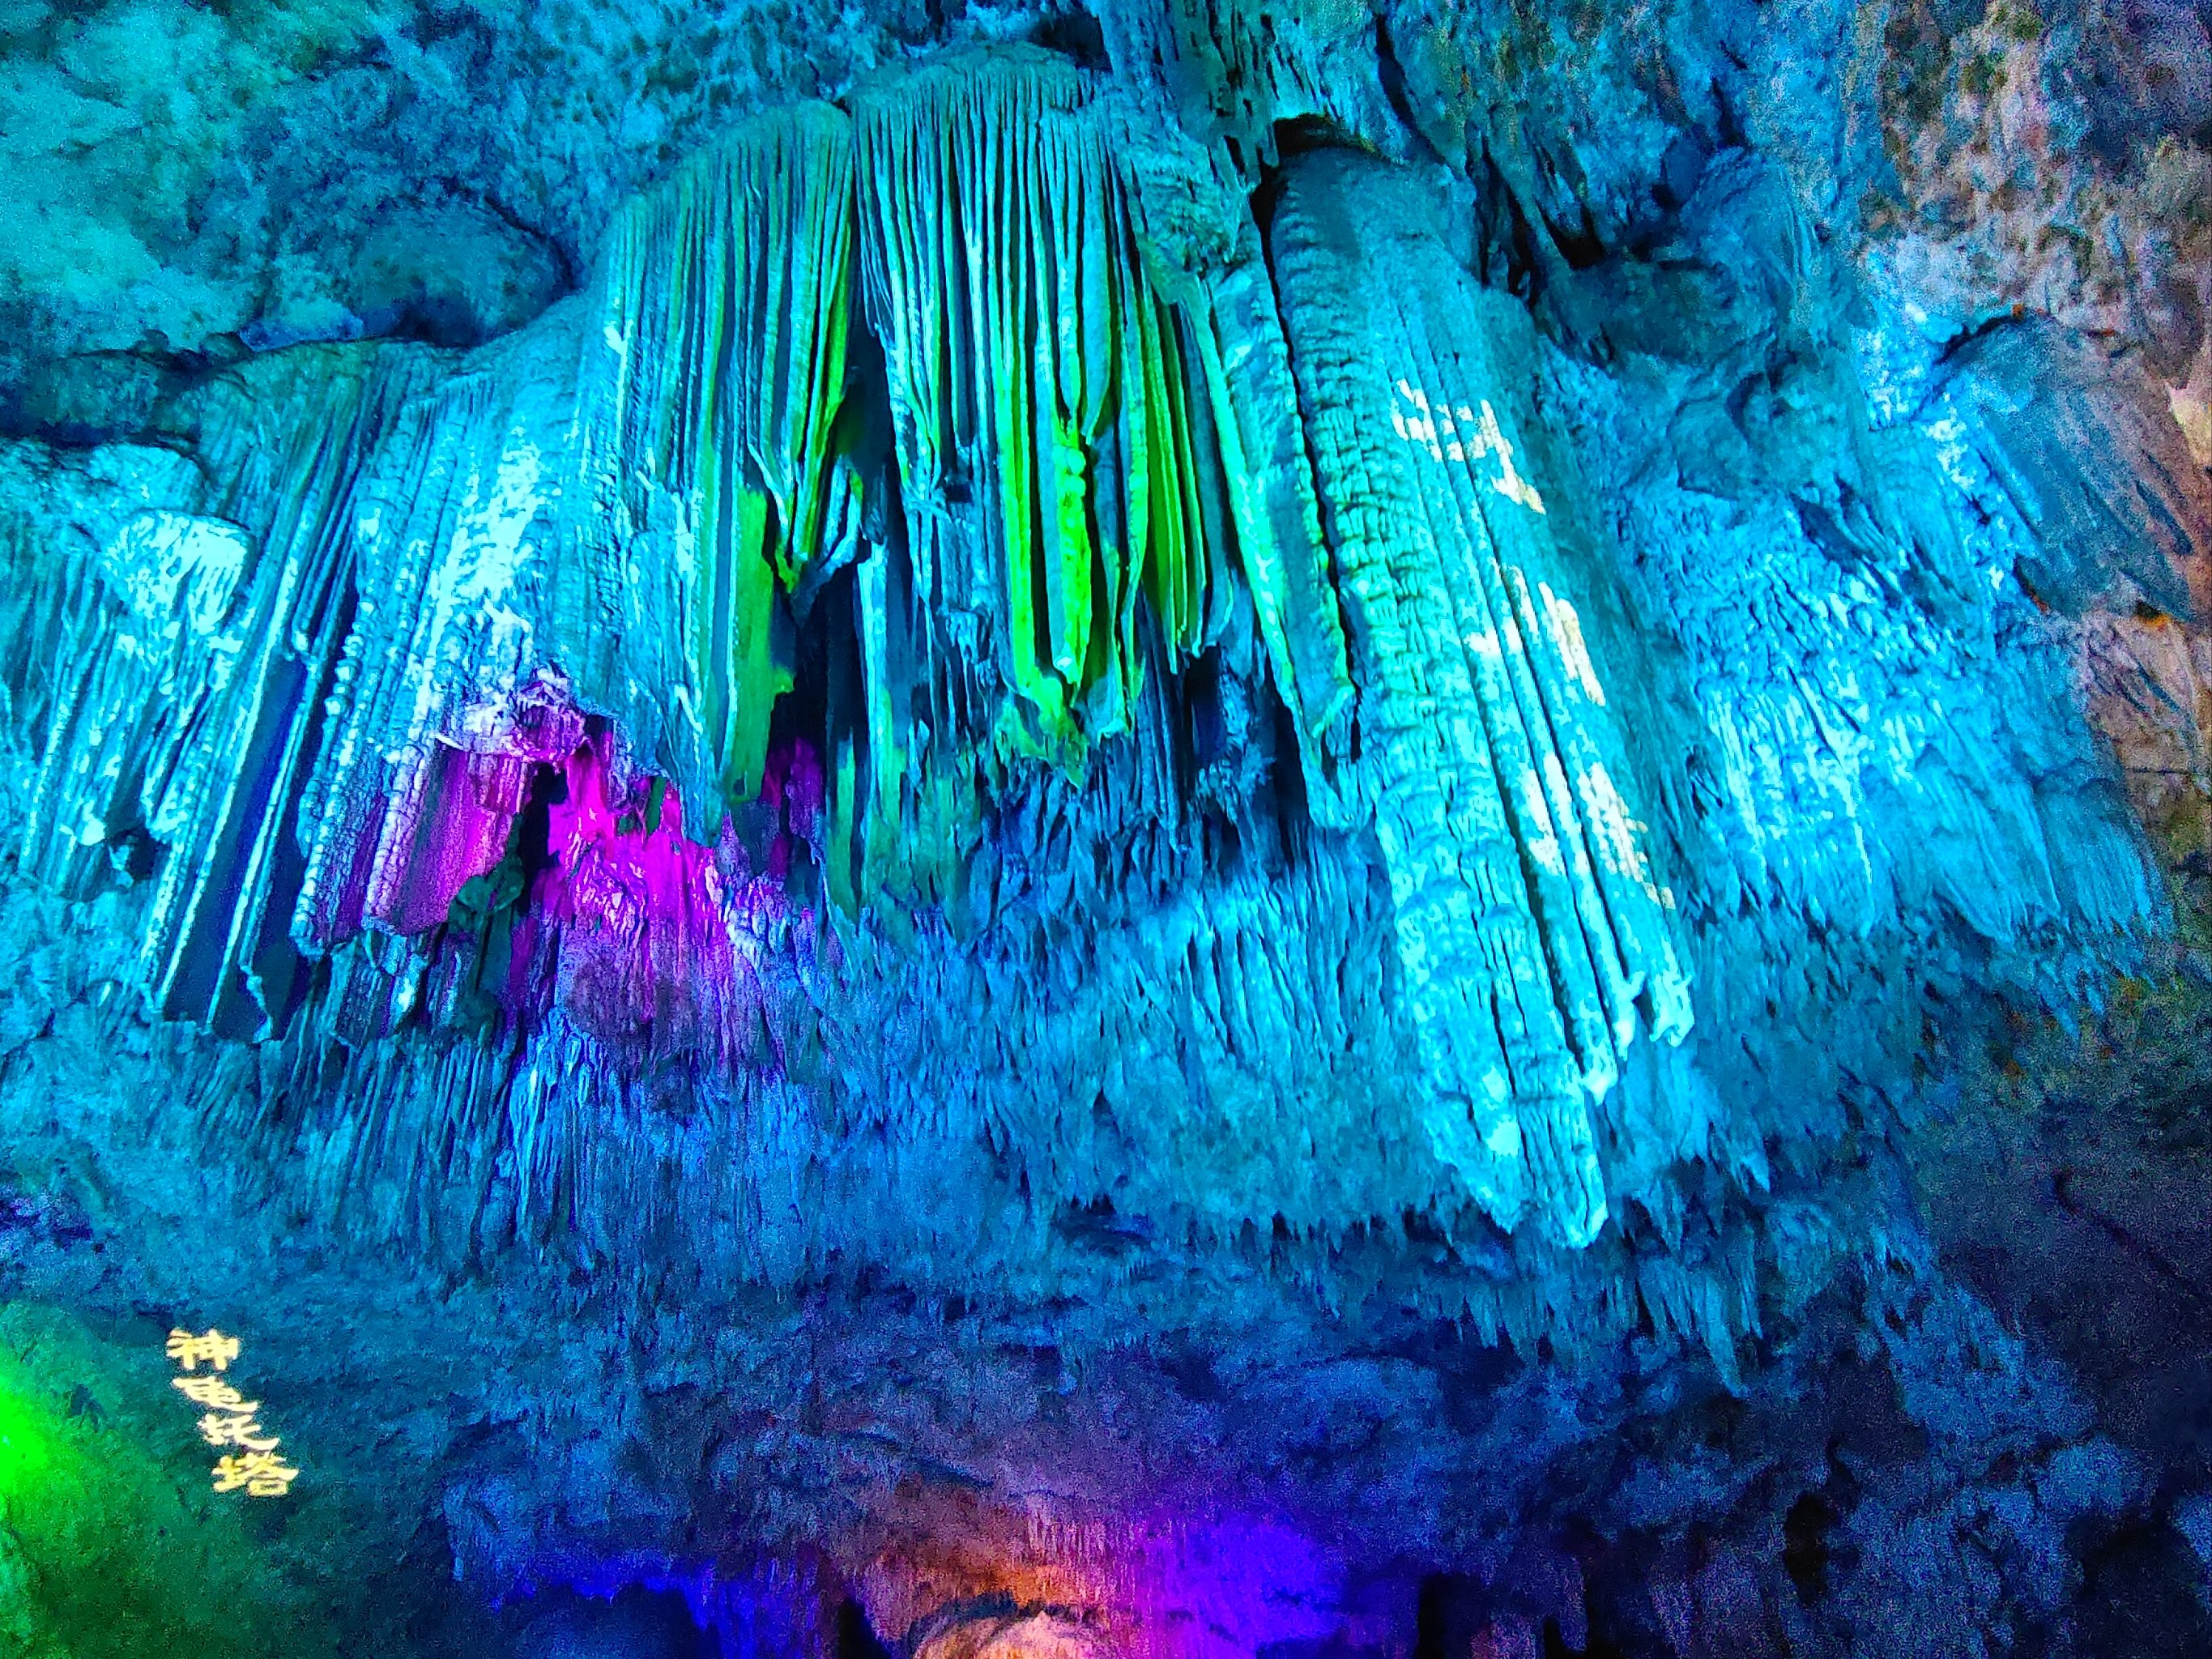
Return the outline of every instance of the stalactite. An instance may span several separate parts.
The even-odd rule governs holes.
[[[1533,1210],[1576,1243],[1593,1238],[1607,1212],[1590,1103],[1610,1090],[1639,1023],[1669,1042],[1689,1026],[1688,988],[1645,830],[1623,797],[1616,717],[1582,635],[1526,443],[1515,441],[1519,387],[1504,380],[1504,312],[1419,238],[1392,234],[1389,199],[1375,191],[1356,234],[1348,202],[1373,176],[1341,163],[1300,168],[1277,212],[1273,240],[1325,507],[1364,671],[1362,781],[1394,887],[1400,955],[1435,1101],[1431,1127],[1440,1156],[1462,1172],[1484,1205],[1509,1223]]]
[[[1295,123],[1323,125],[1337,134],[1384,149],[1401,140],[1376,69],[1373,16],[1357,8],[1315,8],[1295,13],[1233,0],[1173,0],[1157,8],[1115,5],[1103,9],[1115,64],[1125,75],[1147,86],[1228,173],[1254,186],[1279,160],[1278,134]]]
[[[1275,690],[1293,718],[1310,799],[1322,820],[1337,830],[1352,827],[1358,809],[1341,798],[1336,776],[1346,757],[1347,727],[1357,696],[1345,637],[1341,599],[1334,582],[1284,332],[1269,274],[1249,218],[1241,225],[1245,243],[1237,263],[1203,287],[1210,315],[1197,336],[1223,446],[1243,574],[1252,593]]]
[[[1135,610],[1143,594],[1173,661],[1188,657],[1218,627],[1226,593],[1218,462],[1184,320],[1146,280],[1102,130],[1083,114],[1081,76],[1042,52],[934,67],[866,94],[859,103],[863,266],[869,310],[889,368],[908,544],[926,611],[945,633],[935,650],[949,654],[955,620],[970,617],[988,625],[988,655],[1020,703],[996,738],[1068,763],[1086,742],[1125,732],[1144,667]]]
[[[1606,497],[1648,544],[1618,564],[1570,526],[1577,481],[1549,462],[1528,393],[1539,368],[1526,313],[1467,281],[1382,163],[1294,157],[1264,247],[1243,192],[1216,180],[1146,218],[1174,149],[1065,62],[1023,49],[962,57],[750,122],[622,215],[588,295],[465,358],[401,346],[277,354],[191,394],[192,465],[148,445],[6,463],[67,481],[68,510],[1,526],[0,684],[39,771],[28,793],[24,867],[77,894],[124,875],[146,884],[149,980],[167,1011],[270,1043],[270,1081],[210,1115],[391,1236],[643,1260],[649,1240],[691,1236],[702,1259],[778,1281],[821,1270],[848,1242],[1043,1294],[1164,1249],[1243,1250],[1338,1295],[1395,1297],[1518,1339],[1652,1327],[1724,1352],[1752,1321],[1745,1195],[1802,1177],[1854,1132],[1840,1093],[1916,1042],[1912,963],[1949,918],[2002,951],[2134,921],[2154,907],[2039,677],[2047,664],[2004,641],[1985,591],[2019,480],[2072,474],[1973,425],[1996,392],[1953,386],[1942,432],[1866,434],[1868,488],[1807,492],[1739,532],[1620,483]],[[1615,588],[1631,581],[1690,658],[1685,686],[1621,665]],[[1981,529],[1899,516],[1881,474],[1968,469]],[[1350,1240],[1406,1214],[1443,1236],[1434,1258],[1362,1281]],[[1602,371],[1545,360],[1553,391]]]
[[[325,740],[325,710],[350,631],[356,599],[353,520],[367,461],[407,399],[436,372],[422,354],[387,352],[292,363],[211,388],[201,406],[203,472],[184,492],[190,512],[152,508],[130,519],[56,591],[74,592],[65,633],[50,634],[64,665],[40,740],[45,758],[25,836],[31,865],[64,884],[137,834],[167,849],[155,871],[143,952],[149,988],[161,1011],[246,1036],[289,1012],[297,959],[287,937],[301,873],[294,821]]]
[[[653,702],[683,747],[703,748],[712,778],[695,782],[684,766],[686,806],[696,823],[716,818],[715,801],[748,801],[760,785],[775,701],[792,685],[788,641],[779,644],[779,592],[788,596],[810,566],[851,535],[853,475],[836,463],[836,426],[846,391],[854,224],[854,140],[848,118],[827,105],[808,104],[751,121],[624,212],[608,238],[586,330],[578,414],[580,494],[599,517],[577,525],[584,548],[558,598],[559,631],[593,701]]]

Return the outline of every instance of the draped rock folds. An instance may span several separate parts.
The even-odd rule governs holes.
[[[1679,1040],[1692,1019],[1687,984],[1644,826],[1624,798],[1620,732],[1567,592],[1575,591],[1522,434],[1533,364],[1518,307],[1476,287],[1426,228],[1415,198],[1385,168],[1325,155],[1296,165],[1273,222],[1271,246],[1360,670],[1365,749],[1358,775],[1391,881],[1401,964],[1430,1084],[1439,1097],[1430,1123],[1437,1148],[1497,1214],[1533,1204],[1577,1244],[1594,1237],[1607,1212],[1589,1105],[1617,1081],[1620,1055],[1644,1020],[1663,1040]]]
[[[1127,730],[1146,655],[1136,617],[1140,593],[1168,666],[1185,661],[1224,629],[1234,534],[1222,464],[1224,443],[1197,320],[1162,298],[1147,276],[1103,127],[1084,112],[1084,76],[1042,53],[960,61],[879,86],[859,101],[863,265],[870,318],[884,346],[910,555],[921,594],[935,615],[993,617],[1001,669],[1021,704],[1008,734],[1023,747],[1051,757]]]
[[[325,702],[342,694],[361,647],[358,514],[370,458],[435,369],[426,354],[402,351],[368,359],[309,353],[246,382],[218,383],[189,411],[201,432],[197,471],[158,451],[124,452],[101,471],[115,497],[94,514],[105,538],[95,557],[69,560],[27,592],[38,601],[17,621],[26,684],[14,707],[42,761],[22,838],[26,866],[63,887],[84,891],[132,844],[158,848],[141,952],[149,992],[161,1012],[246,1034],[289,1012],[299,962],[287,939],[301,891],[302,856],[329,855],[307,823],[318,784],[331,770]],[[357,860],[374,856],[373,836],[349,846]]]
[[[853,294],[854,147],[849,119],[829,106],[805,105],[749,123],[621,215],[602,257],[594,325],[586,330],[577,427],[583,491],[597,514],[580,526],[586,550],[576,561],[562,619],[574,649],[595,664],[586,690],[602,698],[622,697],[592,652],[592,635],[606,633],[629,650],[630,695],[655,702],[674,727],[671,746],[695,801],[750,799],[761,784],[773,703],[791,684],[789,653],[775,651],[776,593],[791,593],[811,563],[852,539],[857,506],[850,469],[836,465],[832,431],[844,396]]]
[[[1990,582],[1944,576],[1942,534],[1894,532],[1882,470],[1723,522],[1712,495],[1617,480],[1601,519],[1638,549],[1614,561],[1531,395],[1540,368],[1593,421],[1621,396],[1596,368],[1541,357],[1524,313],[1458,268],[1405,173],[1339,153],[1293,156],[1270,184],[1266,232],[1233,188],[1146,212],[1173,146],[1145,152],[1131,109],[1065,61],[1025,48],[957,57],[746,122],[620,216],[588,293],[466,356],[397,345],[275,353],[201,383],[148,439],[69,457],[15,445],[1,477],[0,687],[35,765],[23,863],[58,886],[143,883],[146,981],[162,1012],[286,1048],[311,1110],[227,1106],[304,1156],[318,1189],[449,1188],[434,1206],[449,1237],[720,1238],[744,1272],[799,1276],[866,1237],[921,1280],[933,1261],[1055,1294],[1067,1267],[1245,1248],[1516,1333],[1652,1320],[1724,1346],[1754,1316],[1753,1189],[1813,1173],[1850,1125],[1792,1068],[1813,1054],[1832,1097],[1917,1026],[1911,952],[1948,951],[1954,921],[1996,948],[2136,921],[2151,907],[2131,848],[2090,806],[2087,749],[2062,732],[2028,779],[1980,738],[2002,685],[2056,690],[2036,646],[2000,647]],[[1921,817],[1862,811],[1875,767]],[[1884,467],[1936,469],[1912,443],[1864,438]],[[1770,627],[1715,587],[1723,568],[1790,628]],[[1638,656],[1631,599],[1668,647]],[[1984,891],[1993,866],[2049,872]]]

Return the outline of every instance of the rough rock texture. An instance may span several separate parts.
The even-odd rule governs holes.
[[[19,196],[0,273],[0,796],[16,830],[0,889],[0,1632],[41,1655],[167,1650],[960,1656],[2197,1653],[2212,1641],[2212,1262],[2202,1085],[2211,793],[2211,40],[2189,6],[1206,7],[863,9],[5,9],[0,151]],[[282,1500],[208,1492],[190,1413],[165,1413],[164,1334],[217,1324],[245,1339],[241,1370],[303,1475]]]

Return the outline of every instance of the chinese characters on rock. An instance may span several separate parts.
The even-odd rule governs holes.
[[[285,1496],[300,1471],[282,1460],[277,1436],[266,1432],[258,1420],[258,1403],[244,1398],[222,1376],[240,1351],[240,1340],[212,1328],[198,1335],[173,1328],[167,1338],[167,1355],[185,1374],[173,1378],[173,1386],[204,1411],[198,1425],[205,1443],[223,1452],[213,1468],[213,1490],[219,1493],[242,1490],[251,1498]]]

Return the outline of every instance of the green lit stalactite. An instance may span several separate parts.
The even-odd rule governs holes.
[[[832,107],[811,105],[755,122],[686,166],[663,189],[635,203],[617,221],[599,281],[600,318],[586,368],[580,412],[615,476],[624,525],[642,564],[625,577],[655,592],[671,586],[683,645],[682,708],[727,800],[750,799],[763,781],[771,714],[792,678],[775,647],[777,596],[792,592],[822,549],[835,482],[832,434],[844,395],[852,283],[854,179],[850,122]]]

